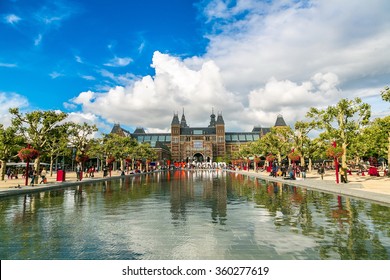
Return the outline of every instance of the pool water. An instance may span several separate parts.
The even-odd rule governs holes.
[[[223,171],[173,171],[143,175],[52,191],[0,199],[0,259],[63,259],[126,260],[130,259],[155,260],[229,259],[234,260],[246,259],[273,260],[308,259],[312,260],[325,259],[390,259],[390,207],[299,188]]]

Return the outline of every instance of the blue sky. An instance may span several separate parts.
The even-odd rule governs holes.
[[[60,108],[63,102],[86,89],[98,89],[105,86],[115,86],[114,82],[102,79],[100,72],[106,70],[115,74],[128,73],[138,76],[153,74],[150,64],[154,50],[172,53],[181,56],[192,56],[204,53],[206,42],[201,32],[202,25],[197,20],[197,10],[192,1],[179,0],[161,1],[156,0],[140,1],[98,1],[94,0],[74,1],[17,1],[3,0],[0,7],[3,20],[0,33],[2,38],[0,45],[0,75],[2,81],[1,90],[5,92],[15,92],[28,96],[31,106],[44,109]]]
[[[0,114],[3,124],[9,121],[7,113],[9,107],[19,106],[23,111],[55,109],[68,112],[72,121],[85,121],[97,124],[102,131],[108,131],[117,121],[130,130],[140,126],[150,131],[168,131],[173,112],[181,113],[184,108],[189,126],[202,126],[208,124],[211,111],[222,112],[229,131],[249,130],[255,125],[269,126],[273,124],[277,115],[281,113],[289,124],[302,119],[311,106],[324,107],[337,102],[342,97],[351,98],[359,96],[373,106],[373,118],[390,114],[389,104],[380,100],[379,91],[390,84],[390,20],[386,12],[390,10],[390,2],[385,0],[361,1],[316,1],[204,0],[200,1],[180,0],[127,0],[100,1],[96,0],[0,0]]]

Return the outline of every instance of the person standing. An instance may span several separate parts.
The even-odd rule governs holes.
[[[76,170],[76,175],[77,181],[80,181],[81,179],[81,174],[82,170],[80,162],[78,165],[77,163]]]
[[[347,180],[347,169],[345,167],[341,167],[340,171],[340,175],[341,183],[345,183],[349,182]]]
[[[304,164],[301,168],[301,175],[303,180],[306,178],[307,166],[305,165]]]

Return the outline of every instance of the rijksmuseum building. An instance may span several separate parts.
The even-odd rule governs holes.
[[[146,133],[143,128],[138,128],[132,133],[120,127],[120,124],[115,124],[111,132],[120,135],[134,138],[140,143],[149,143],[153,149],[157,152],[158,160],[169,160],[173,162],[193,162],[216,161],[217,157],[222,161],[226,158],[230,158],[233,153],[239,151],[241,145],[244,145],[257,140],[270,131],[270,128],[255,126],[251,132],[227,132],[225,128],[225,123],[221,112],[217,116],[212,112],[210,119],[209,125],[204,127],[191,127],[188,125],[183,111],[180,121],[178,114],[174,114],[171,124],[171,129],[170,133]],[[287,126],[282,116],[278,115],[274,126]]]

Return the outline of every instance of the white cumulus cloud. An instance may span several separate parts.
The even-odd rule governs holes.
[[[11,124],[11,117],[9,113],[9,109],[12,108],[22,108],[20,109],[26,108],[29,104],[28,100],[23,96],[19,94],[15,93],[0,92],[0,121],[3,125],[8,126]]]
[[[90,91],[82,93],[70,101],[82,107],[84,112],[96,114],[111,122],[118,122],[130,126],[142,126],[151,130],[169,129],[174,111],[178,111],[185,107],[189,123],[193,119],[193,125],[208,125],[209,117],[213,106],[230,111],[242,110],[234,95],[226,90],[221,79],[218,67],[211,61],[205,61],[199,69],[191,69],[181,59],[155,51],[152,66],[156,73],[154,77],[146,76],[127,87],[119,86],[113,88],[106,92],[99,93]]]
[[[139,77],[132,73],[115,74],[103,69],[99,74],[115,83],[110,89],[99,92],[82,92],[70,102],[82,107],[83,112],[94,114],[110,122],[119,122],[130,127],[141,126],[154,131],[169,130],[173,113],[184,108],[188,124],[192,126],[207,126],[212,107],[217,112],[222,111],[228,132],[249,130],[255,125],[272,126],[278,114],[282,114],[288,124],[292,125],[298,119],[302,120],[311,106],[323,107],[336,103],[341,97],[352,98],[363,92],[368,101],[375,106],[382,102],[378,90],[387,84],[390,73],[390,22],[388,18],[390,2],[386,0],[360,1],[297,1],[293,0],[269,1],[245,0],[230,1],[212,0],[199,2],[198,8],[203,10],[203,16],[209,32],[205,35],[209,40],[205,55],[183,58],[155,51],[152,60],[154,75]],[[126,57],[121,60],[116,57],[105,66],[127,66],[132,60]]]

